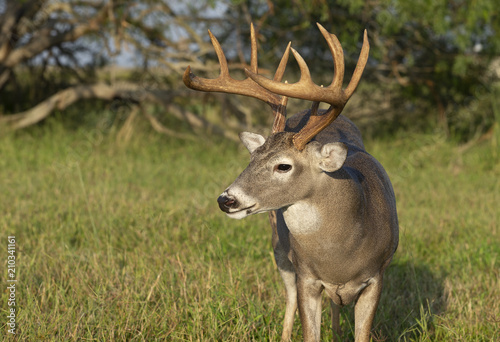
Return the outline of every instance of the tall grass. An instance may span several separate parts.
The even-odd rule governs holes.
[[[284,312],[284,290],[273,260],[266,214],[254,216],[240,221],[230,220],[218,210],[215,198],[238,174],[248,162],[247,152],[233,143],[204,140],[181,142],[146,132],[137,132],[129,142],[117,142],[116,136],[96,129],[68,132],[55,124],[0,138],[0,209],[0,256],[6,277],[7,235],[15,235],[17,240],[17,340],[36,341],[256,341],[279,340]],[[500,298],[499,244],[500,200],[498,139],[492,139],[464,151],[437,135],[414,135],[383,141],[367,141],[368,150],[379,159],[389,172],[397,195],[401,232],[400,246],[385,278],[385,287],[373,329],[374,340],[400,341],[489,341],[499,336]],[[343,309],[342,324],[347,340],[353,340],[352,306]],[[2,334],[8,337],[6,323],[8,292],[3,290],[0,300]],[[331,340],[327,306],[324,305],[322,340]],[[293,336],[298,340],[302,337],[298,317]]]

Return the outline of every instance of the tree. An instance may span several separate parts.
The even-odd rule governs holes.
[[[315,61],[312,72],[321,78],[325,70],[331,70],[331,59],[325,52],[324,44],[313,23],[319,21],[338,36],[344,47],[348,66],[352,68],[356,59],[363,29],[368,29],[371,45],[370,62],[365,72],[363,83],[371,82],[391,93],[391,107],[405,116],[423,113],[435,115],[445,131],[456,128],[462,124],[457,116],[461,108],[465,108],[480,95],[491,94],[495,79],[491,77],[491,63],[500,53],[500,19],[495,0],[466,1],[462,0],[445,1],[365,0],[313,0],[299,1],[277,0],[235,0],[239,10],[245,18],[263,18],[258,21],[265,37],[262,49],[277,54],[276,48],[282,49],[280,41],[291,40],[305,58]],[[487,117],[481,118],[492,123],[495,119],[491,109]],[[497,96],[486,96],[489,101]],[[468,120],[478,120],[470,116]],[[472,124],[468,121],[465,126]]]
[[[199,29],[208,21],[217,23],[214,19],[202,17],[203,9],[212,5],[208,2],[194,7],[170,1],[150,0],[139,3],[131,0],[36,0],[4,1],[0,5],[0,93],[3,98],[4,110],[22,112],[1,116],[0,121],[15,129],[23,128],[43,120],[56,109],[62,110],[79,100],[98,99],[106,101],[121,99],[135,106],[146,102],[159,104],[167,109],[170,114],[196,127],[204,127],[230,137],[234,137],[201,117],[181,108],[174,100],[186,96],[188,91],[178,87],[178,81],[185,67],[190,64],[198,69],[207,70],[207,66],[199,60],[211,49],[211,45],[199,36]],[[126,48],[142,65],[142,70],[126,80],[104,80],[96,75],[99,69],[121,53]],[[160,128],[160,121],[142,111],[156,129],[174,134],[172,129]],[[27,84],[23,86],[23,78],[29,78]],[[28,87],[30,96],[25,92]]]

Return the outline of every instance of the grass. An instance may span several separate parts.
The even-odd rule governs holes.
[[[3,265],[7,265],[7,235],[15,235],[17,242],[17,341],[279,341],[284,313],[284,289],[273,261],[267,215],[260,215],[237,221],[228,219],[218,210],[215,198],[238,174],[249,160],[246,151],[231,142],[200,140],[193,142],[182,142],[146,132],[137,132],[128,143],[98,129],[69,132],[54,124],[0,138],[0,209],[0,236]],[[500,289],[499,244],[500,162],[498,138],[483,142],[465,151],[437,135],[422,134],[366,143],[369,151],[379,159],[389,172],[397,195],[401,233],[400,246],[385,278],[385,288],[373,329],[374,341],[490,341],[500,335]],[[352,305],[343,310],[342,321],[347,340],[353,340]],[[6,317],[8,292],[3,290],[0,300],[2,335],[7,336]],[[324,305],[322,339],[330,341],[328,305]],[[301,328],[297,317],[293,340],[301,340]]]

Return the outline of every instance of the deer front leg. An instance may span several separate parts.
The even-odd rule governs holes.
[[[282,225],[284,225],[282,214],[272,210],[269,214],[269,218],[272,229],[272,242],[275,260],[285,286],[286,294],[286,309],[282,334],[282,341],[290,341],[297,308],[297,296],[296,275],[294,266],[288,257],[289,244],[286,233],[284,241],[281,241],[279,238],[277,221],[280,220]],[[283,247],[284,242],[288,248]]]
[[[297,275],[298,304],[303,333],[303,338],[305,342],[315,342],[320,341],[321,315],[321,294],[323,287],[320,282],[312,279],[305,279]]]
[[[383,274],[381,273],[371,279],[371,283],[363,290],[356,303],[355,308],[355,342],[370,342],[370,332],[377,307],[379,302],[382,289],[382,284]]]
[[[297,296],[296,275],[294,271],[290,271],[285,269],[278,266],[280,273],[285,285],[286,293],[286,310],[283,325],[282,340],[283,342],[291,340],[291,335],[295,318],[295,313],[297,309]],[[293,268],[293,265],[287,260],[291,267]],[[277,259],[277,265],[278,263],[278,257]]]

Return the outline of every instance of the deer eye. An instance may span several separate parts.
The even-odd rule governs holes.
[[[290,171],[292,168],[292,166],[288,164],[279,164],[274,167],[274,171],[281,173],[285,173]]]

